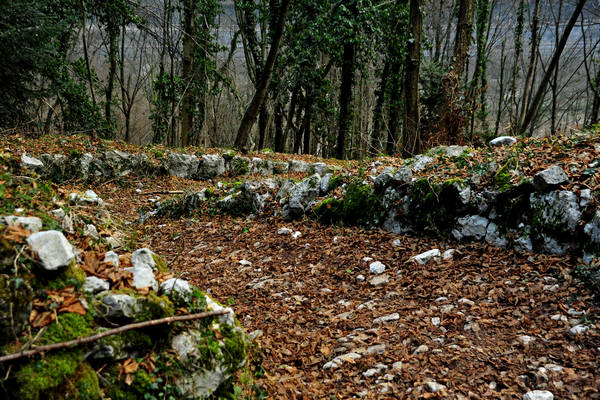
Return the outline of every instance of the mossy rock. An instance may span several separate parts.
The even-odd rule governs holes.
[[[313,210],[313,215],[315,219],[321,223],[328,224],[333,224],[338,222],[343,219],[343,200],[339,199],[331,198],[324,198]]]
[[[74,378],[83,358],[83,353],[79,350],[66,350],[42,357],[23,366],[16,372],[15,377],[18,389],[16,398],[25,400],[52,399],[59,399],[63,395],[59,389],[68,381]]]
[[[155,267],[158,271],[163,273],[168,272],[167,264],[165,260],[157,254],[153,253],[152,257],[155,263]]]
[[[93,332],[94,323],[93,319],[89,313],[84,316],[74,313],[64,313],[58,315],[57,319],[48,326],[41,339],[41,342],[46,344],[59,343],[91,335]]]
[[[35,272],[36,278],[32,283],[35,290],[61,290],[67,287],[72,286],[79,289],[85,282],[86,276],[84,271],[78,266],[74,259],[66,268],[57,271],[37,270]]]
[[[248,175],[250,172],[250,160],[245,157],[235,156],[231,158],[230,164],[230,168],[232,175],[236,176],[241,175]]]

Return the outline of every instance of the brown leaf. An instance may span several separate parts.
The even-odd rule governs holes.
[[[75,313],[81,315],[86,315],[87,311],[86,310],[80,301],[76,301],[78,302],[72,304],[68,306],[61,307],[58,311],[62,313],[67,312]]]

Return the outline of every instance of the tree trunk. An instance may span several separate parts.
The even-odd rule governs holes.
[[[516,124],[517,102],[516,96],[517,88],[517,82],[519,78],[520,72],[519,62],[520,60],[523,48],[522,41],[524,25],[525,0],[520,1],[517,17],[517,25],[515,29],[515,52],[512,75],[510,90],[511,99],[510,112],[511,125],[513,129]]]
[[[349,41],[344,44],[342,60],[341,81],[339,103],[339,114],[338,131],[336,153],[336,158],[341,159],[345,159],[346,145],[346,141],[350,128],[352,113],[352,88],[354,79],[355,59],[355,44]]]
[[[387,84],[390,71],[390,63],[388,58],[386,58],[383,69],[381,74],[379,86],[375,94],[377,98],[373,113],[373,117],[374,125],[371,137],[371,145],[370,154],[377,154],[380,150],[380,144],[383,126],[383,106],[385,102],[385,95],[387,88]]]
[[[499,94],[498,101],[498,107],[496,117],[494,132],[494,136],[497,137],[499,132],[499,128],[503,111],[504,105],[505,77],[505,73],[506,57],[505,53],[506,47],[506,40],[503,38],[501,47],[500,64]]]
[[[388,155],[393,155],[396,150],[396,146],[398,139],[398,133],[400,121],[400,117],[402,110],[403,87],[402,82],[404,78],[402,71],[402,64],[397,60],[391,65],[391,73],[392,83],[390,92],[390,96],[388,108],[388,124],[386,144],[385,150]]]
[[[267,126],[268,122],[268,112],[265,105],[263,104],[260,109],[259,114],[258,121],[259,133],[259,137],[258,150],[262,150],[265,146]]]
[[[402,147],[402,154],[405,156],[412,156],[421,152],[420,121],[419,96],[418,90],[421,54],[422,24],[421,0],[411,0],[409,16],[412,38],[407,47],[407,54],[405,80],[405,105],[404,126],[401,143]]]
[[[93,78],[92,77],[89,55],[87,39],[87,8],[85,0],[81,0],[82,16],[82,44],[88,82],[90,93],[94,107],[97,104],[95,95]]]
[[[520,126],[519,132],[525,132],[534,118],[542,101],[548,84],[556,67],[557,67],[560,57],[565,47],[574,26],[585,5],[587,0],[578,0],[578,2],[571,18],[565,28],[558,47],[555,51],[551,61],[540,83],[522,124]]]
[[[265,98],[268,86],[269,80],[273,71],[288,12],[290,0],[282,0],[279,16],[275,32],[273,34],[272,44],[263,70],[260,75],[260,79],[256,89],[256,92],[243,118],[239,128],[235,142],[235,146],[242,151],[247,151],[247,144],[249,135],[259,110],[263,103]]]
[[[474,0],[460,0],[454,50],[452,68],[460,79],[464,71],[467,64],[468,54],[472,36],[474,12]]]
[[[531,42],[530,57],[526,79],[523,89],[523,93],[521,101],[521,109],[518,121],[519,126],[522,125],[530,102],[530,98],[532,89],[534,72],[536,67],[536,63],[538,51],[539,41],[538,37],[539,35],[539,22],[540,6],[541,0],[535,0],[535,4],[533,14],[531,34]]]
[[[193,71],[193,62],[195,47],[194,38],[195,34],[194,30],[195,14],[195,0],[183,0],[184,21],[183,30],[183,40],[182,79],[185,85],[184,91],[181,102],[181,144],[184,148],[189,145],[193,130],[193,124],[194,104],[192,87]]]
[[[274,148],[275,152],[279,152],[280,153],[284,152],[284,146],[285,140],[284,142],[283,119],[284,114],[281,103],[277,103],[275,107],[274,116],[275,131],[274,140]]]
[[[311,123],[313,98],[312,91],[309,90],[307,93],[306,105],[302,132],[303,130],[303,154],[311,154],[310,147]]]
[[[282,144],[282,149],[284,148],[285,144],[290,132],[294,130],[294,115],[296,111],[297,101],[300,91],[300,87],[298,84],[293,90],[290,102],[289,109],[286,122],[286,128],[283,137]]]
[[[112,112],[112,107],[114,84],[117,72],[118,54],[118,40],[120,29],[119,21],[110,21],[107,27],[107,31],[109,43],[108,44],[109,68],[107,80],[105,112],[105,117],[107,124],[111,125],[112,119],[111,110]]]
[[[558,86],[558,65],[553,75],[552,92],[552,98],[551,121],[551,134],[555,136],[557,128],[556,124],[557,108]],[[563,0],[559,0],[559,5],[558,14],[555,18],[555,47],[558,47],[559,41],[560,25],[562,13],[563,4]],[[585,52],[584,55],[585,58]]]

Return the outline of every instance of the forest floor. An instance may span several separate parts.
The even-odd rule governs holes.
[[[195,191],[214,183],[168,177],[138,178],[127,177],[95,184],[72,182],[60,185],[60,193],[93,189],[106,203],[106,208],[114,218],[130,222],[129,248],[148,247],[165,258],[175,274],[210,292],[220,302],[231,305],[245,330],[255,334],[262,350],[265,374],[258,381],[273,399],[299,399],[386,398],[519,399],[529,390],[546,389],[561,399],[600,399],[600,303],[571,274],[581,262],[576,257],[524,254],[483,244],[471,244],[392,234],[381,230],[321,225],[307,218],[292,223],[265,214],[249,219],[201,212],[190,218],[152,218],[137,226],[140,210],[149,209],[151,199],[170,197],[169,191]],[[572,167],[566,173],[578,173],[600,153],[600,148],[588,143],[567,147],[560,141],[531,146],[531,152],[497,149],[488,154],[476,153],[463,160],[464,165],[438,164],[423,172],[442,176],[467,176],[483,158],[497,157],[499,164],[509,151],[531,173],[557,161]],[[4,151],[36,153],[91,149],[77,141],[60,142],[55,139],[37,143],[11,139],[0,143]],[[419,265],[410,261],[413,256],[435,248],[442,250],[456,249],[454,257],[437,264]],[[368,265],[377,260],[387,267],[375,286]],[[301,234],[296,238],[278,233],[284,227]],[[587,185],[596,191],[600,186],[596,173]],[[571,332],[574,325],[592,328],[581,334]],[[359,163],[338,163],[346,168],[361,169]],[[116,144],[117,148],[133,152],[134,148]]]
[[[309,220],[288,223],[279,218],[258,218],[254,220],[220,215],[201,215],[194,218],[151,220],[137,228],[136,247],[148,246],[165,258],[176,274],[211,292],[217,300],[232,305],[246,332],[261,331],[258,341],[263,349],[265,376],[259,381],[274,399],[363,398],[519,398],[530,389],[547,388],[559,399],[599,399],[600,334],[571,335],[568,330],[577,318],[588,324],[597,321],[600,309],[586,289],[572,281],[570,273],[578,264],[578,259],[534,254],[522,254],[481,244],[462,244],[391,234],[383,231],[325,226]],[[141,186],[146,193],[199,188],[207,184],[174,178],[164,178],[105,184],[93,188],[107,203],[107,208],[114,216],[134,222],[150,196],[135,192]],[[454,259],[435,265],[420,266],[409,261],[411,257],[433,248],[457,250]],[[387,266],[388,283],[377,287],[370,284],[369,262],[378,260]],[[297,240],[277,233],[283,226],[302,233]],[[432,394],[427,389],[427,382],[440,383],[447,388]],[[323,369],[326,363],[342,355],[339,369]],[[352,359],[347,353],[361,354],[361,359]],[[89,188],[73,186],[80,191]]]

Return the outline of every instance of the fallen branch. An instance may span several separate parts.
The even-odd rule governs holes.
[[[147,321],[130,324],[93,335],[65,342],[41,346],[26,351],[22,351],[4,356],[0,357],[0,363],[34,355],[41,353],[79,345],[96,341],[103,338],[136,329],[182,321],[187,321],[217,316],[224,315],[232,312],[228,310],[220,310],[218,311],[213,311],[165,318]]]
[[[169,190],[158,190],[156,191],[152,191],[139,193],[142,195],[150,195],[169,194],[183,194],[186,192],[182,190],[167,191]]]

